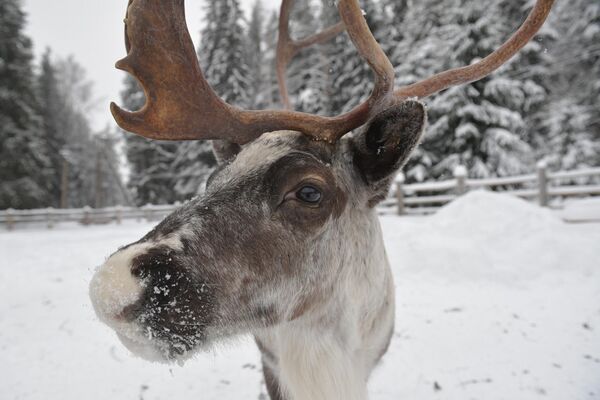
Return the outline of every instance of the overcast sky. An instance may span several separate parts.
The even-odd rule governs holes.
[[[49,45],[57,55],[64,56],[72,54],[86,68],[89,78],[94,82],[95,94],[98,99],[98,106],[92,118],[94,129],[101,129],[112,120],[109,111],[109,102],[115,100],[119,102],[119,93],[122,87],[124,73],[113,68],[115,61],[125,56],[123,33],[123,21],[128,0],[23,0],[23,4],[28,15],[28,32],[34,43],[35,54],[38,58]],[[193,39],[197,44],[201,23],[202,11],[206,0],[186,0],[186,10],[189,28]],[[271,9],[278,9],[280,0],[261,0],[264,6]],[[255,0],[239,0],[247,13]]]

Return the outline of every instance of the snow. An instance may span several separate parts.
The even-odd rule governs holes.
[[[417,218],[384,216],[382,224],[397,287],[397,324],[392,346],[370,380],[370,395],[373,400],[422,399],[595,399],[600,393],[600,223],[566,224],[549,211],[509,196],[483,192],[472,192],[451,203],[434,216]],[[152,227],[146,223],[89,227],[64,226],[53,231],[39,230],[0,232],[0,388],[0,399],[185,399],[257,399],[264,394],[258,352],[249,339],[237,340],[212,353],[198,356],[183,367],[148,363],[130,355],[111,330],[97,320],[86,293],[94,269],[116,248],[139,238]]]

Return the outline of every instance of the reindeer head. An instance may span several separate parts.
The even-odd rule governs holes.
[[[476,80],[490,73],[518,51],[540,27],[553,1],[540,0],[525,23],[511,39],[492,55],[469,67],[448,71],[394,92],[394,70],[367,27],[357,0],[339,0],[342,23],[303,41],[291,41],[287,28],[291,1],[283,0],[278,59],[281,90],[285,105],[289,105],[284,78],[285,66],[300,48],[328,39],[345,28],[356,47],[375,72],[376,82],[372,97],[350,113],[336,117],[322,117],[287,111],[244,111],[228,105],[216,96],[202,75],[185,23],[183,0],[130,0],[126,25],[128,56],[117,65],[135,75],[146,90],[147,103],[142,110],[130,114],[112,105],[114,117],[123,128],[154,139],[217,139],[215,149],[221,164],[208,181],[205,194],[186,203],[142,239],[115,252],[97,272],[90,286],[92,300],[99,318],[115,329],[124,343],[136,353],[154,358],[174,360],[227,337],[259,330],[319,313],[320,306],[330,301],[348,265],[364,262],[382,242],[373,239],[379,234],[373,208],[388,193],[390,182],[418,143],[427,118],[423,104],[409,97],[421,98],[455,84]]]

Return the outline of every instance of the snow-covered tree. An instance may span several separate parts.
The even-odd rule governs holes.
[[[55,146],[61,145],[59,149],[61,160],[66,160],[69,165],[67,206],[72,207],[94,206],[99,207],[120,204],[124,204],[126,196],[123,192],[120,180],[119,167],[114,142],[108,133],[95,133],[91,127],[88,115],[94,104],[92,86],[92,82],[87,79],[85,70],[72,56],[65,59],[59,59],[53,62],[58,91],[54,104],[57,108],[56,113],[57,138]],[[42,103],[45,108],[48,104]],[[47,111],[41,115],[49,114]]]
[[[319,114],[328,114],[328,105],[324,94],[327,89],[327,76],[326,69],[329,61],[321,46],[311,46],[300,51],[290,63],[287,70],[287,82],[293,108],[305,112]],[[301,39],[316,33],[323,25],[317,16],[317,12],[310,0],[296,0],[290,18],[290,33],[293,39]]]
[[[276,51],[278,39],[278,29],[279,13],[273,10],[268,20],[264,32],[264,71],[265,75],[264,79],[263,96],[265,103],[265,108],[273,109],[281,107],[281,103],[276,72]]]
[[[333,77],[334,81],[335,101],[332,107],[335,113],[347,112],[367,99],[373,89],[374,83],[374,76],[369,66],[359,55],[349,38],[344,34],[335,39],[339,44],[340,52],[337,71],[337,75]],[[365,18],[374,36],[380,43],[384,43],[388,39],[382,36],[384,32],[385,22],[379,4],[372,0],[362,0],[361,3]]]
[[[552,169],[562,169],[600,165],[600,80],[600,4],[583,0],[557,3],[557,9],[551,22],[556,32],[556,40],[554,45],[549,48],[549,53],[555,55],[552,66],[553,71],[548,80],[550,95],[539,118],[540,130],[536,145],[540,158],[545,157]]]
[[[546,138],[546,142],[540,145],[540,153],[550,167],[555,170],[569,170],[600,165],[600,142],[589,125],[589,113],[586,106],[575,104],[572,98],[565,98],[561,101],[553,101],[550,105],[552,112],[545,113],[546,120],[541,121],[541,126]]]
[[[265,85],[269,82],[266,78],[267,68],[265,64],[264,46],[263,45],[265,38],[264,29],[264,11],[260,0],[256,0],[252,8],[251,16],[249,22],[246,49],[246,56],[249,73],[249,85],[248,92],[249,102],[248,107],[254,109],[260,109],[265,107],[269,102],[269,98],[265,90]]]
[[[41,124],[37,109],[32,61],[32,43],[24,33],[26,19],[19,0],[0,0],[0,209],[9,208],[32,208],[49,206],[52,202],[52,189],[50,183],[52,175],[49,151],[42,136]]]
[[[228,103],[240,106],[247,107],[249,103],[249,69],[245,55],[246,51],[247,39],[244,23],[244,16],[238,0],[219,0],[207,2],[205,25],[201,33],[200,43],[198,51],[199,58],[205,75],[208,81],[219,96]]]
[[[37,92],[39,112],[41,120],[41,127],[44,140],[49,151],[49,158],[51,165],[50,170],[52,174],[49,184],[50,188],[51,204],[55,207],[60,206],[61,192],[61,179],[65,160],[61,152],[65,147],[67,139],[63,133],[61,121],[61,117],[64,106],[64,100],[59,90],[57,76],[55,68],[51,59],[51,51],[48,47],[42,58],[37,85]]]
[[[228,103],[246,108],[252,106],[249,77],[250,69],[247,63],[247,48],[248,40],[244,22],[244,16],[238,0],[207,1],[205,25],[201,33],[198,55],[205,76],[208,82],[219,96]],[[206,180],[216,163],[212,151],[212,144],[207,141],[189,141],[179,145],[173,167],[176,183],[174,188],[179,198],[189,198],[201,192],[204,188]]]
[[[174,189],[175,181],[173,165],[178,147],[177,143],[172,142],[151,140],[129,133],[125,133],[126,154],[130,169],[129,181],[128,186],[133,190],[135,200],[138,205],[153,204],[168,204],[174,202],[179,199]],[[125,87],[121,94],[124,107],[131,110],[138,110],[145,104],[145,97],[142,89],[133,77],[129,76],[125,79]]]
[[[534,44],[518,58],[489,77],[473,84],[452,88],[430,99],[429,104],[430,125],[423,142],[408,168],[408,179],[419,180],[449,176],[457,164],[465,164],[471,176],[478,177],[513,175],[531,170],[535,161],[530,144],[528,119],[544,99],[545,89],[541,84],[545,71],[529,68],[530,76],[524,79],[513,72],[534,65],[534,55],[540,60],[541,47]],[[402,83],[408,83],[447,69],[471,64],[495,50],[522,21],[526,15],[525,1],[520,2],[519,12],[514,12],[515,2],[510,3],[512,10],[507,9],[509,3],[500,0],[482,3],[454,0],[442,3],[431,0],[411,3],[404,16],[406,22],[405,42],[412,51],[407,52],[402,63],[398,63],[396,69]]]

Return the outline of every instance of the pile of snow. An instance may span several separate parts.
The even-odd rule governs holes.
[[[574,222],[600,222],[600,197],[589,197],[591,198],[569,200],[565,203],[563,208],[556,213],[564,220]]]
[[[431,222],[441,228],[463,230],[475,230],[481,234],[494,235],[498,236],[504,233],[515,235],[524,235],[551,229],[560,229],[563,222],[547,208],[541,208],[535,204],[510,195],[481,190],[470,192],[442,208],[431,218]]]
[[[476,191],[463,196],[415,226],[409,235],[388,237],[388,251],[400,259],[407,256],[395,252],[398,242],[415,240],[414,249],[416,253],[423,254],[416,265],[406,261],[402,267],[417,272],[425,272],[455,280],[466,279],[490,279],[495,281],[514,282],[535,278],[550,271],[569,269],[588,272],[597,265],[589,262],[597,255],[597,247],[586,234],[581,234],[570,225],[563,222],[549,210],[506,194],[482,191]]]

